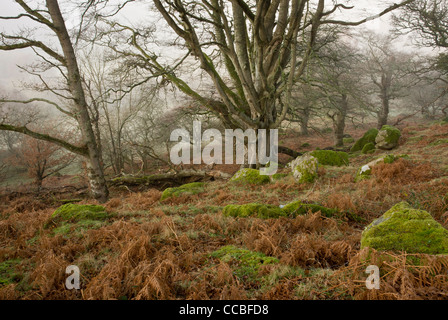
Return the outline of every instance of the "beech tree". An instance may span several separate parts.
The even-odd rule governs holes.
[[[39,26],[44,28],[52,34],[54,38],[49,38],[42,34],[41,30],[32,30],[28,32],[18,32],[14,34],[0,33],[0,50],[10,51],[31,48],[41,61],[43,67],[40,71],[44,72],[53,69],[59,72],[64,87],[50,85],[39,71],[34,68],[28,72],[37,75],[42,82],[43,90],[50,92],[59,99],[55,101],[36,97],[28,100],[13,100],[3,99],[3,102],[27,103],[36,102],[44,103],[53,106],[60,112],[76,121],[81,133],[80,145],[76,145],[64,140],[36,130],[32,130],[25,125],[9,123],[4,120],[0,123],[0,130],[15,131],[29,136],[38,139],[53,143],[83,157],[87,165],[91,191],[94,197],[104,203],[108,198],[108,190],[104,175],[100,149],[93,128],[88,104],[76,53],[71,37],[67,28],[57,0],[47,0],[43,3],[37,4],[34,7],[22,0],[14,0],[23,11],[16,16],[0,16],[2,21],[27,19],[35,22]],[[52,42],[55,38],[59,45],[59,50]],[[63,100],[63,106],[58,100]]]

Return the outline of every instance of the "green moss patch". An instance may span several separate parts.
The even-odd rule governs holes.
[[[340,166],[349,165],[349,157],[348,153],[339,151],[325,150],[316,150],[309,153],[314,157],[318,159],[319,164],[323,165],[336,166]]]
[[[210,257],[216,258],[220,260],[229,264],[232,268],[235,276],[241,280],[248,281],[252,281],[258,278],[259,271],[261,266],[265,265],[269,265],[278,264],[279,260],[276,258],[267,256],[263,254],[258,252],[254,252],[249,250],[240,248],[233,246],[224,246],[210,254]]]
[[[433,219],[429,213],[423,210],[414,209],[406,202],[402,202],[394,206],[381,217],[373,221],[362,233],[361,248],[368,247],[383,251],[387,250],[396,251],[405,251],[409,253],[444,254],[448,254],[448,231],[443,226]]]
[[[259,185],[263,184],[271,182],[270,181],[270,176],[268,175],[261,175],[259,171],[259,170],[248,168],[243,168],[238,171],[230,180],[232,182],[236,182],[244,184],[250,184]]]
[[[161,196],[161,201],[173,197],[177,197],[181,195],[189,195],[198,194],[204,192],[204,183],[200,182],[195,182],[193,183],[185,184],[179,187],[172,188],[168,188],[164,190]]]
[[[264,219],[284,217],[295,217],[299,215],[304,215],[310,213],[320,212],[322,216],[336,218],[347,218],[353,221],[364,221],[363,219],[355,214],[347,212],[342,212],[336,209],[327,208],[316,204],[306,204],[300,201],[295,201],[286,205],[281,208],[277,206],[254,203],[239,205],[227,205],[223,210],[223,215],[235,217],[255,217]]]
[[[240,217],[254,217],[266,219],[271,218],[277,218],[281,216],[286,216],[286,213],[282,209],[277,206],[260,204],[256,203],[248,203],[250,204],[238,205],[228,205],[223,209],[223,213],[225,216]]]
[[[379,130],[375,128],[371,128],[373,129],[370,129],[358,140],[356,142],[353,146],[350,151],[353,152],[362,151],[362,150],[366,144],[371,143],[375,144],[375,140],[378,134]]]
[[[371,143],[368,143],[364,146],[362,150],[362,154],[364,154],[373,153],[375,150],[375,144],[370,142]]]
[[[71,204],[66,204],[58,208],[52,215],[49,222],[53,222],[55,224],[62,222],[68,222],[75,223],[84,220],[98,220],[102,221],[108,218],[108,214],[103,206],[97,205],[81,205],[75,204],[69,203]]]
[[[292,216],[294,217],[298,215],[304,215],[304,214],[320,212],[322,216],[333,218],[347,218],[350,220],[360,222],[364,221],[364,219],[353,213],[349,212],[343,212],[336,209],[328,208],[320,205],[314,204],[307,204],[300,201],[294,201],[284,206],[283,210],[287,216]]]

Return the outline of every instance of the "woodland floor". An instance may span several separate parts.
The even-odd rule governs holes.
[[[112,190],[112,196],[105,206],[110,214],[108,220],[92,225],[69,224],[65,229],[44,228],[45,223],[64,198],[82,198],[83,194],[69,188],[65,194],[46,193],[40,196],[4,191],[0,199],[0,299],[303,299],[448,299],[448,258],[425,255],[412,255],[404,253],[381,253],[360,249],[360,239],[363,228],[398,202],[407,201],[414,207],[426,210],[441,224],[448,228],[448,124],[432,123],[409,124],[400,127],[403,134],[399,148],[389,152],[378,151],[374,154],[352,157],[348,167],[327,167],[319,169],[319,179],[313,184],[298,184],[288,177],[263,186],[236,185],[223,180],[206,182],[205,193],[179,197],[160,202],[161,190],[149,189],[134,192],[119,188]],[[287,204],[296,199],[354,213],[363,218],[364,223],[324,217],[317,213],[291,218],[269,219],[224,217],[221,212],[225,205],[256,202],[277,205]],[[280,143],[297,150],[304,151],[331,145],[331,134],[302,137],[292,132],[281,136]],[[407,154],[411,159],[401,159],[390,165],[377,165],[371,179],[355,183],[354,176],[359,167],[384,153]],[[81,270],[81,290],[65,290],[65,267],[76,264]],[[368,290],[365,285],[366,267],[376,263],[381,269],[381,286],[379,290]],[[62,176],[46,183],[55,185],[59,180],[60,188],[71,179]],[[348,131],[357,139],[366,128]],[[233,245],[233,251],[224,256],[219,254]],[[83,199],[80,203],[95,204],[93,200]],[[306,141],[311,146],[300,148]],[[420,263],[414,264],[416,257]],[[279,159],[286,162],[287,157]]]

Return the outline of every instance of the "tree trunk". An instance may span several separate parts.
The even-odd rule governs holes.
[[[389,103],[388,99],[383,99],[382,102],[382,106],[380,110],[378,112],[378,120],[377,127],[379,131],[383,126],[387,124],[388,120],[389,110]]]
[[[310,114],[310,112],[309,108],[305,108],[303,113],[300,118],[300,127],[301,135],[307,136],[309,135],[308,126]]]
[[[348,100],[346,95],[342,95],[342,99],[341,103],[340,108],[335,116],[333,121],[334,131],[335,146],[343,146],[343,142],[345,127],[345,122],[348,109]]]
[[[109,194],[104,175],[100,152],[92,125],[84,92],[80,73],[74,49],[62,15],[60,11],[59,5],[57,0],[47,0],[46,3],[55,28],[55,32],[58,38],[63,51],[68,75],[67,80],[71,94],[72,94],[76,110],[76,117],[80,127],[84,144],[87,146],[88,152],[87,161],[88,175],[92,194],[98,201],[103,202],[107,201]]]
[[[389,98],[388,89],[390,86],[390,77],[383,76],[382,86],[381,91],[381,107],[377,114],[378,115],[378,119],[377,127],[379,131],[383,126],[387,124],[388,120],[389,112]]]

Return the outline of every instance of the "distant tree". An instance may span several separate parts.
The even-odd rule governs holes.
[[[72,153],[69,153],[61,147],[55,144],[23,135],[19,146],[14,151],[7,161],[10,166],[17,166],[24,167],[27,171],[28,176],[33,179],[39,192],[42,187],[42,182],[48,177],[59,172],[68,166],[74,161],[75,157]]]
[[[340,33],[335,41],[324,47],[317,52],[317,56],[314,62],[310,64],[313,69],[314,78],[312,80],[312,84],[318,89],[320,96],[321,112],[331,119],[334,131],[334,140],[335,146],[342,146],[346,123],[348,116],[356,114],[367,105],[365,90],[366,88],[360,80],[360,56],[357,48],[350,43],[351,37],[347,34]]]
[[[377,116],[377,127],[379,129],[388,122],[392,101],[398,98],[404,97],[409,91],[408,89],[414,85],[417,80],[415,77],[415,68],[412,55],[397,50],[393,47],[394,39],[390,36],[383,36],[373,33],[366,33],[362,36],[366,41],[366,48],[364,52],[364,58],[362,72],[372,84],[372,88],[371,93],[380,99],[380,103],[373,102],[377,105],[374,111]]]
[[[448,0],[415,0],[402,7],[393,17],[393,22],[396,33],[403,34],[413,33],[419,36],[412,38],[421,46],[439,49],[438,57],[433,60],[432,70],[439,74],[437,77],[431,75],[433,79],[444,84],[443,94],[438,95],[438,99],[445,99],[448,92]],[[433,102],[442,105],[441,110],[446,118],[448,112],[448,104],[443,101],[435,101]]]

